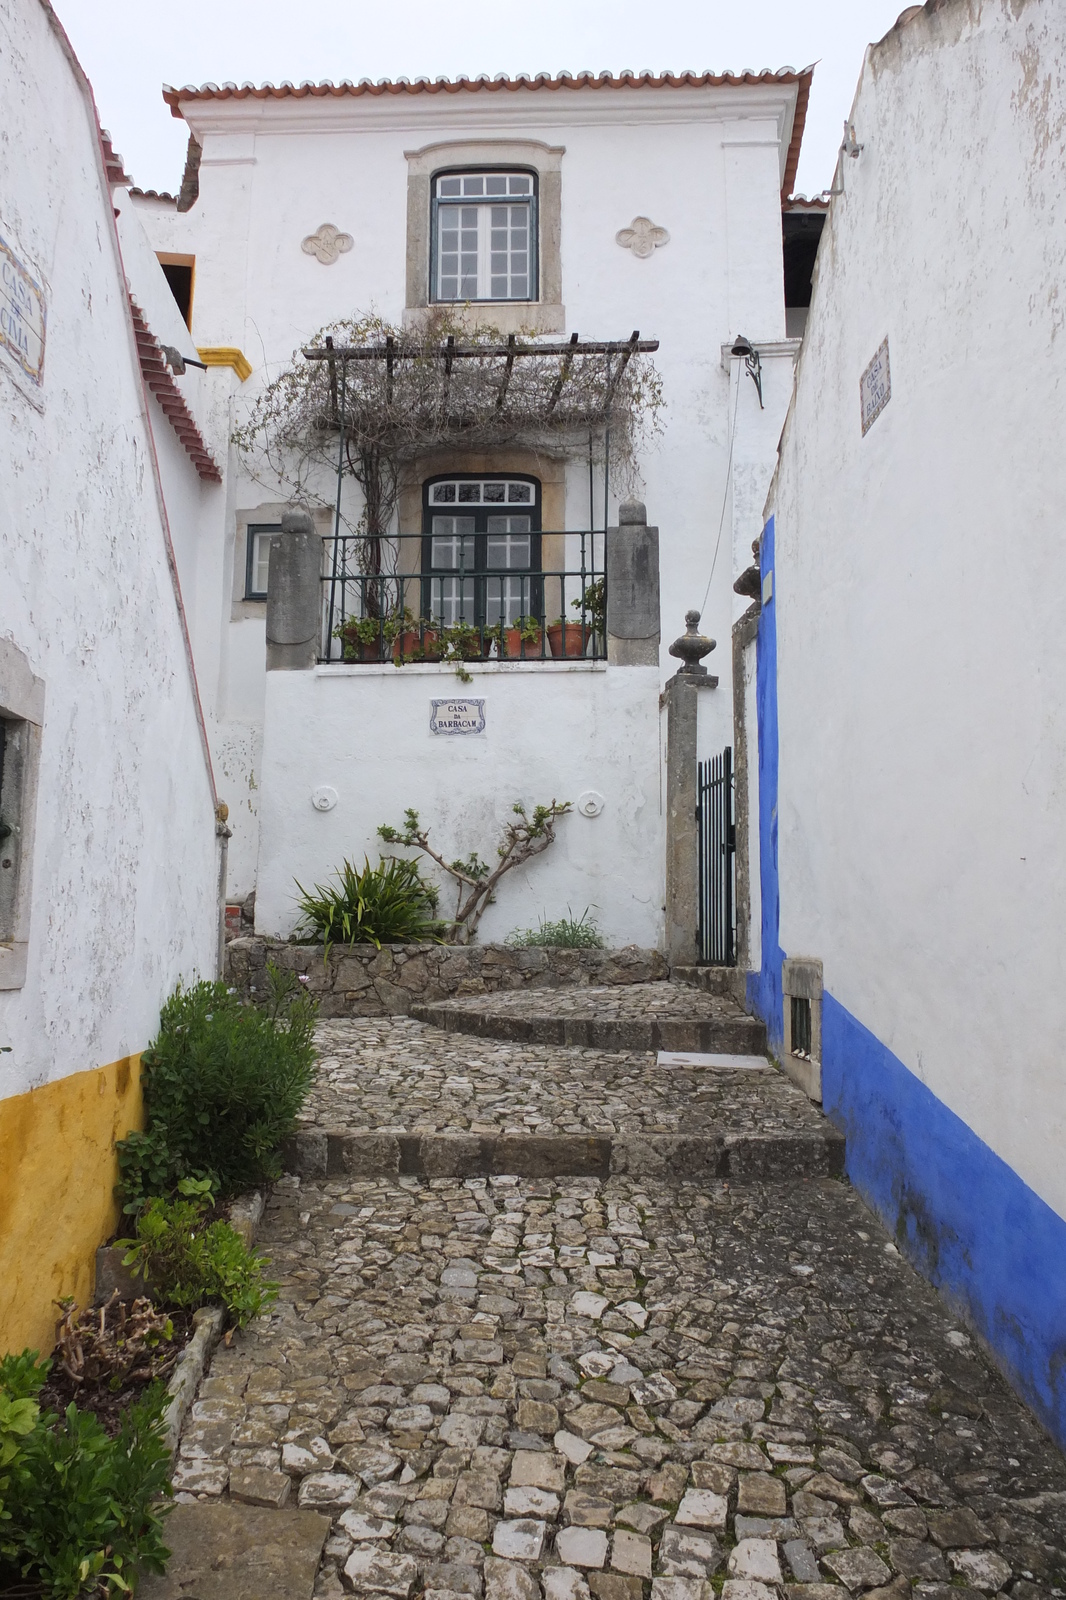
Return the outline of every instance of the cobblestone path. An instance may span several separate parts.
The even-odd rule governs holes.
[[[731,1130],[774,1132],[822,1127],[822,1119],[799,1088],[760,1057],[726,1072],[672,1065],[658,1068],[654,1052],[616,1052],[560,1046],[531,1046],[445,1033],[406,1018],[325,1021],[319,1029],[321,1055],[318,1080],[302,1119],[306,1125],[342,1126],[354,1132],[387,1130],[417,1132],[461,1129],[479,1133],[559,1133],[674,1132],[728,1124]]]
[[[318,1600],[349,1593],[448,1600],[765,1600],[909,1599],[968,1600],[1003,1594],[1022,1600],[1062,1594],[1066,1575],[1066,1464],[845,1183],[826,1178],[749,1184],[660,1184],[624,1177],[533,1180],[505,1177],[282,1180],[269,1199],[261,1241],[282,1287],[271,1313],[217,1352],[183,1437],[175,1483],[180,1495],[322,1509],[334,1520],[316,1587]],[[426,1051],[427,1040],[401,1020],[358,1035],[369,1049]],[[429,1065],[443,1094],[452,1063]],[[494,1070],[481,1039],[465,1052]]]

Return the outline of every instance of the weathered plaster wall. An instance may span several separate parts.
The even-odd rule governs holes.
[[[901,1242],[967,1314],[1060,1440],[1066,1440],[1066,1396],[1061,1387],[1066,1256],[1066,1090],[1058,1056],[1066,1022],[1062,902],[1066,883],[1066,651],[1058,609],[1066,571],[1060,521],[1066,478],[1060,431],[1066,387],[1061,265],[1066,247],[1066,32],[1055,0],[948,2],[913,15],[869,52],[852,114],[862,155],[847,161],[823,239],[793,408],[783,439],[763,571],[773,570],[773,599],[760,624],[763,967],[755,992],[777,1033],[781,953],[824,960],[823,1093],[827,1111],[848,1130],[849,1172],[898,1229]],[[863,438],[859,411],[859,374],[888,336],[892,397]]]
[[[6,180],[0,206],[0,232],[46,289],[48,320],[43,385],[33,391],[0,353],[0,637],[12,641],[44,684],[26,980],[0,996],[0,1183],[5,1258],[0,1268],[0,1348],[48,1325],[55,1285],[82,1293],[86,1249],[109,1224],[114,1168],[112,1135],[138,1115],[130,1062],[154,1033],[160,1004],[179,978],[214,969],[216,854],[211,790],[168,560],[144,398],[112,216],[88,97],[43,6],[20,0],[0,15],[0,87]],[[34,1264],[36,1289],[10,1265],[21,1253]]]
[[[475,850],[489,861],[513,804],[571,800],[590,789],[604,797],[603,810],[593,818],[572,814],[558,822],[556,842],[541,856],[506,877],[480,925],[483,941],[502,940],[516,928],[590,909],[610,944],[661,948],[664,833],[660,805],[658,668],[570,668],[561,663],[530,669],[471,665],[471,684],[458,684],[453,671],[424,666],[327,668],[268,672],[261,805],[262,828],[256,908],[256,932],[285,938],[297,921],[295,878],[308,887],[327,878],[344,858],[376,860],[382,847],[375,830],[383,822],[401,827],[405,808],[414,806],[449,860]],[[484,698],[486,727],[481,734],[443,735],[429,731],[432,698]],[[332,811],[315,811],[310,796],[322,784],[334,788],[339,800]]]
[[[667,401],[662,438],[650,440],[639,464],[650,519],[662,529],[663,678],[675,670],[665,648],[684,628],[684,612],[702,603],[721,527],[721,543],[702,625],[721,644],[712,669],[722,677],[722,695],[701,717],[701,754],[719,750],[730,737],[730,639],[734,541],[754,538],[792,378],[790,355],[767,359],[767,411],[761,414],[749,379],[738,390],[721,360],[721,345],[739,330],[760,343],[784,338],[780,194],[795,88],[765,85],[710,90],[680,89],[494,97],[467,95],[189,104],[190,123],[203,144],[199,201],[187,215],[150,200],[136,200],[137,212],[156,248],[185,251],[198,257],[192,328],[198,346],[240,346],[256,368],[246,385],[232,384],[236,419],[314,331],[331,320],[372,308],[399,324],[405,310],[408,165],[404,152],[441,141],[530,139],[566,150],[561,159],[561,258],[566,330],[592,338],[626,338],[634,327],[657,339]],[[263,635],[231,551],[220,623],[226,637],[221,653],[213,743],[235,813],[230,882],[235,894],[250,886],[248,840],[254,836],[262,707]],[[644,261],[617,245],[614,235],[642,213],[669,229],[671,241]],[[354,235],[354,248],[328,267],[300,251],[301,240],[326,220]],[[235,514],[276,506],[277,489],[234,472],[226,540],[232,540]],[[583,461],[568,469],[564,526],[588,527],[590,493]],[[604,524],[602,471],[596,470],[593,515]],[[623,486],[618,483],[608,512],[612,521]],[[733,483],[728,464],[734,419]]]

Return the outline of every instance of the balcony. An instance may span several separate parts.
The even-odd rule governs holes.
[[[606,661],[606,583],[603,533],[522,529],[518,531],[400,535],[378,538],[348,534],[325,540],[320,663],[440,663],[456,665],[493,660],[536,664],[556,660]]]

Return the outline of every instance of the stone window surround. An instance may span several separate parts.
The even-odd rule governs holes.
[[[265,620],[266,599],[255,600],[246,598],[248,539],[249,527],[264,524],[278,524],[279,530],[282,516],[294,508],[290,502],[268,502],[257,507],[237,510],[235,526],[232,599],[230,617],[233,622],[249,619]],[[312,513],[318,532],[325,538],[333,533],[333,510],[328,507],[312,508]]]
[[[821,1102],[821,1022],[823,983],[822,961],[814,958],[785,958],[782,967],[783,1012],[783,1068],[812,1100]],[[792,1053],[792,1036],[791,1001],[793,997],[806,999],[810,1002],[811,1020],[811,1042],[810,1061]]]
[[[531,302],[480,302],[476,305],[453,307],[457,315],[472,328],[486,322],[506,333],[552,333],[565,331],[565,308],[562,302],[561,263],[561,162],[566,148],[532,140],[482,139],[438,142],[405,153],[408,169],[405,326],[415,321],[430,304],[431,189],[433,176],[444,170],[491,167],[534,169],[538,180],[538,300]]]
[[[0,846],[0,991],[21,988],[26,978],[32,879],[32,868],[41,737],[44,717],[45,684],[35,676],[24,653],[9,639],[0,638],[0,715],[8,725],[8,742],[5,754],[2,810],[15,831]]]

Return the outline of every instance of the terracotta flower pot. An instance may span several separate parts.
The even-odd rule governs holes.
[[[523,641],[522,632],[517,628],[510,628],[503,631],[503,656],[508,659],[540,659],[542,655],[542,631],[538,628],[534,638]]]
[[[415,660],[430,662],[440,661],[440,650],[438,634],[429,628],[422,634],[415,630],[405,631],[397,637],[392,646],[393,659],[398,663]]]
[[[592,634],[592,629],[579,622],[555,623],[546,629],[553,658],[583,658],[586,654],[587,646]]]
[[[367,641],[346,638],[341,634],[340,639],[345,664],[365,662],[378,663],[387,658],[389,649],[387,641],[383,646],[380,637]]]

